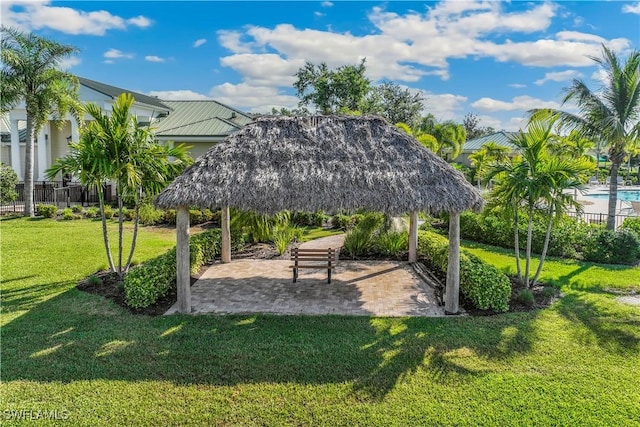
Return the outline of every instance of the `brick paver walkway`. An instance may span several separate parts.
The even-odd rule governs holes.
[[[380,261],[339,261],[330,285],[326,283],[326,270],[316,269],[300,270],[297,284],[292,282],[291,262],[286,260],[262,260],[244,259],[225,264],[216,264],[210,267],[192,287],[192,305],[194,313],[242,314],[257,313],[319,315],[330,314],[388,316],[444,316],[444,309],[436,305],[433,291],[416,276],[411,266],[402,262]],[[341,247],[343,236],[333,236],[307,243],[305,247]],[[178,307],[174,306],[166,314],[174,313]]]

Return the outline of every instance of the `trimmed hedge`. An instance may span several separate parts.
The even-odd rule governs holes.
[[[493,266],[486,263],[474,255],[461,252],[460,257],[460,290],[473,304],[477,309],[490,309],[496,312],[504,312],[508,310],[508,304],[511,293],[511,284],[507,276]],[[448,260],[448,239],[438,234],[427,231],[419,231],[418,238],[418,253],[443,272],[447,272]]]
[[[129,271],[125,277],[124,286],[126,300],[128,305],[134,308],[144,308],[153,304],[170,291],[176,287],[176,247],[167,252]],[[220,254],[221,242],[221,234],[220,229],[212,229],[190,237],[190,269],[192,274],[197,272],[205,263],[211,262]],[[232,244],[238,245],[237,237],[232,236]]]
[[[57,214],[58,210],[57,206],[53,205],[45,204],[37,204],[36,207],[36,215],[38,216],[42,216],[46,218],[54,218]]]

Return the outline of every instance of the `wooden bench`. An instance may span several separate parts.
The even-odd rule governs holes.
[[[323,249],[314,249],[292,248],[291,251],[291,261],[294,261],[294,265],[288,267],[293,269],[293,282],[296,283],[298,276],[298,269],[305,268],[316,268],[327,269],[328,275],[327,283],[331,283],[331,277],[332,271],[335,267],[336,259],[336,250],[331,248]]]

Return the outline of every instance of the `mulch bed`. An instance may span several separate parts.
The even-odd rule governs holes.
[[[125,308],[133,314],[156,316],[164,314],[177,300],[176,290],[172,289],[154,305],[141,309],[137,309],[127,306],[123,287],[116,274],[101,270],[78,282],[77,288],[82,291],[104,297]],[[533,304],[523,304],[517,296],[522,289],[512,277],[512,294],[509,306],[509,312],[516,312],[529,311],[544,308],[549,306],[561,296],[557,289],[541,286],[531,289],[534,299]],[[289,251],[279,256],[273,245],[261,244],[247,245],[243,250],[233,253],[233,259],[289,259]],[[473,308],[472,304],[460,293],[460,303],[465,312],[473,316],[485,316],[497,314],[491,310],[481,310]],[[212,264],[206,264],[196,274],[191,277],[192,286]],[[443,284],[446,280],[446,275],[426,265],[434,276],[438,278]],[[392,258],[368,257],[364,260],[395,260]],[[97,276],[103,282],[88,280],[92,276]],[[552,293],[545,289],[554,289]],[[347,259],[343,255],[341,259]]]

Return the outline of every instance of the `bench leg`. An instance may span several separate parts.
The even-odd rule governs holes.
[[[330,284],[331,282],[331,270],[329,267],[328,272],[328,279],[327,283]]]
[[[293,270],[293,283],[296,283],[298,275],[298,270],[299,269],[295,268]]]

